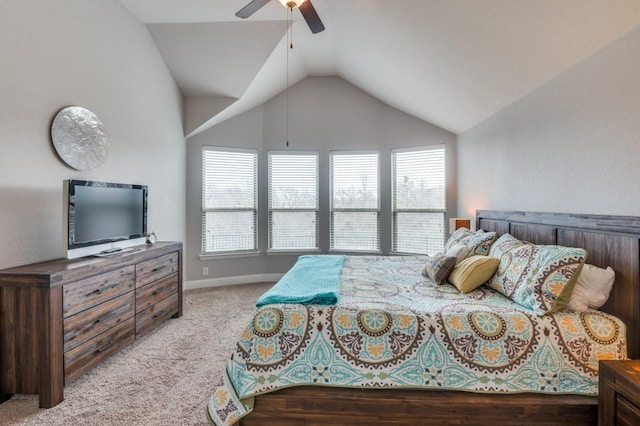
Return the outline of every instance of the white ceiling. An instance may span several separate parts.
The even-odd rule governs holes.
[[[298,10],[293,11],[293,50],[289,51],[289,85],[310,76],[337,75],[391,106],[455,133],[467,130],[529,93],[640,24],[640,0],[311,0],[326,27],[324,32],[312,35]],[[234,14],[251,0],[118,0],[147,26],[183,94],[188,97],[219,97],[226,100],[198,125],[186,130],[192,135],[263,103],[287,87],[287,9],[273,0],[245,21]]]

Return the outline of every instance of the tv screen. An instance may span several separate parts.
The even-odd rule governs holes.
[[[66,184],[66,197],[67,251],[84,247],[97,246],[108,244],[105,250],[112,248],[112,243],[137,239],[146,237],[147,231],[147,186],[141,185],[75,180],[68,180]]]

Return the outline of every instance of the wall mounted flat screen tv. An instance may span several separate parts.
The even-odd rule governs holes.
[[[148,187],[143,185],[77,180],[65,180],[64,185],[64,248],[67,258],[73,258],[97,254],[111,254],[145,242],[147,231],[147,205]]]

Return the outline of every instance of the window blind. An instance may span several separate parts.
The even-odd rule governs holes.
[[[318,250],[318,210],[319,206],[318,171],[318,153],[282,152],[270,152],[268,161],[269,173],[269,245],[271,250]]]
[[[330,156],[331,194],[330,237],[330,249],[337,251],[361,251],[376,252],[380,251],[379,169],[379,154],[375,152],[331,152]]]
[[[203,147],[202,194],[202,254],[219,254],[232,252],[257,251],[257,151],[253,150]]]
[[[393,210],[392,251],[402,253],[435,254],[443,249],[445,240],[445,217],[446,213],[445,182],[445,150],[443,145],[405,150],[392,150],[392,198]]]

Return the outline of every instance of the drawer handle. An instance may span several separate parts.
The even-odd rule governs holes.
[[[108,341],[107,343],[100,348],[96,349],[94,352],[94,354],[98,354],[105,350],[106,350],[113,346],[114,342],[112,341]]]

